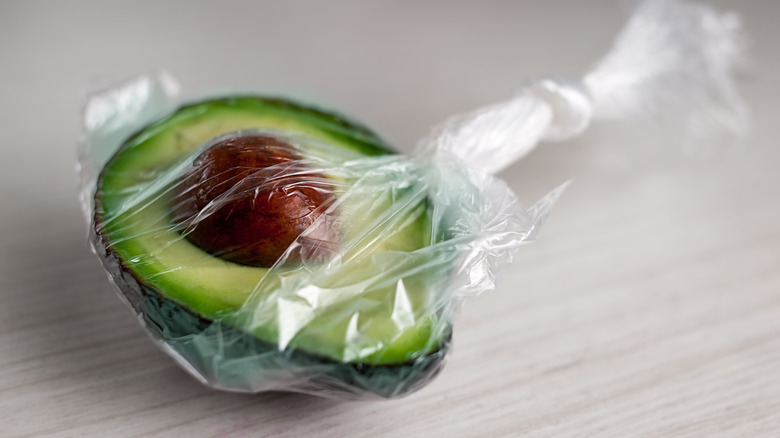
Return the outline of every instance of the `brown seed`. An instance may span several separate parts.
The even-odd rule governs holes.
[[[173,214],[175,222],[183,226],[183,233],[188,240],[205,251],[233,262],[251,266],[270,267],[284,255],[283,263],[291,264],[325,258],[338,246],[338,231],[335,218],[326,211],[334,199],[331,185],[326,178],[306,165],[291,145],[271,136],[252,135],[231,138],[215,144],[200,154],[176,187]]]

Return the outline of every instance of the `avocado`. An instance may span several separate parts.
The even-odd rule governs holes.
[[[436,248],[445,235],[435,224],[437,215],[423,184],[413,177],[416,167],[404,160],[370,130],[341,116],[285,100],[255,96],[241,96],[203,101],[188,105],[130,137],[104,167],[97,181],[92,244],[119,290],[163,348],[196,377],[213,386],[232,391],[288,390],[351,398],[371,396],[386,398],[408,394],[432,379],[442,367],[449,345],[452,327],[450,299],[441,296],[452,270],[454,255]],[[317,248],[307,252],[302,242],[313,223],[292,226],[299,216],[283,219],[261,219],[257,238],[244,238],[241,230],[224,239],[251,239],[259,243],[253,251],[222,250],[225,222],[190,221],[188,217],[221,217],[218,212],[198,213],[193,206],[205,190],[192,177],[194,170],[217,146],[243,150],[246,138],[253,150],[284,149],[272,164],[251,164],[264,169],[290,162],[306,164],[306,170],[296,168],[281,177],[293,185],[329,189],[312,208],[320,213],[314,218],[327,230],[311,239]],[[301,247],[304,255],[274,250]],[[231,208],[223,216],[239,215],[242,207]],[[224,189],[204,204],[226,197]],[[287,236],[280,228],[292,229],[297,236]],[[253,228],[239,221],[236,230]],[[243,163],[224,169],[247,168]],[[262,211],[250,214],[271,217]]]

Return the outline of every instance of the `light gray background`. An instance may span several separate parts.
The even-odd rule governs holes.
[[[455,347],[445,370],[430,386],[403,400],[380,403],[337,402],[299,395],[275,393],[250,396],[219,393],[200,386],[155,348],[114,294],[86,243],[86,226],[77,205],[74,151],[80,135],[79,114],[86,89],[163,67],[178,76],[187,94],[249,88],[304,98],[354,115],[405,151],[446,117],[511,96],[523,79],[548,73],[578,77],[606,50],[625,17],[617,1],[451,2],[36,2],[0,2],[0,436],[126,436],[152,433],[173,436],[420,436],[628,436],[775,436],[780,428],[780,165],[778,107],[780,3],[769,0],[712,2],[740,12],[752,37],[755,69],[741,88],[754,113],[754,136],[745,146],[708,159],[686,159],[668,144],[649,152],[635,149],[638,134],[610,125],[597,125],[582,138],[562,145],[545,145],[501,175],[527,204],[568,178],[576,181],[555,209],[539,242],[525,248],[498,290],[465,305],[455,331]]]

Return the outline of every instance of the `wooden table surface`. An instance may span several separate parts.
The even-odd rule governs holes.
[[[526,204],[562,182],[574,178],[536,243],[524,248],[497,290],[465,303],[456,325],[453,351],[444,370],[432,384],[405,399],[386,402],[344,402],[286,393],[239,395],[212,391],[192,379],[151,343],[133,316],[117,298],[86,242],[87,226],[77,206],[74,150],[79,138],[79,113],[85,90],[93,84],[166,67],[179,77],[187,94],[241,87],[302,96],[357,116],[405,150],[445,117],[512,95],[524,78],[551,72],[576,76],[604,53],[623,19],[616,2],[539,1],[508,3],[316,3],[280,5],[270,2],[123,2],[0,2],[0,343],[0,436],[578,436],[681,436],[780,437],[780,122],[779,2],[717,2],[740,13],[753,38],[755,69],[741,88],[754,113],[754,134],[743,146],[692,159],[683,157],[675,146],[645,137],[613,125],[597,125],[582,138],[567,144],[546,145],[501,174]]]

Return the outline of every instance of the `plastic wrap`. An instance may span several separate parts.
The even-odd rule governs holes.
[[[81,150],[82,204],[90,221],[93,247],[122,296],[160,346],[195,377],[214,388],[244,392],[286,390],[340,398],[389,398],[408,394],[431,380],[443,366],[451,342],[456,305],[462,299],[491,289],[519,246],[533,239],[564,186],[559,187],[529,209],[522,208],[506,184],[491,175],[529,152],[541,139],[564,140],[582,132],[598,112],[604,84],[632,69],[619,60],[627,50],[619,43],[615,52],[585,81],[542,79],[530,83],[515,99],[450,120],[420,144],[412,156],[397,155],[371,131],[343,117],[281,99],[244,95],[180,105],[176,83],[168,74],[147,75],[91,96],[85,111],[85,138]],[[675,26],[654,8],[689,8],[672,2],[652,2],[640,8],[632,21],[664,17],[663,26]],[[633,40],[630,24],[622,38],[624,46]],[[703,87],[723,86],[725,75]],[[703,8],[694,11],[712,18],[716,12]],[[698,45],[708,45],[710,40],[696,36]],[[698,86],[708,81],[690,81],[685,86]]]

